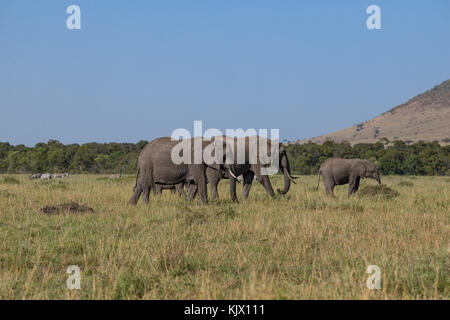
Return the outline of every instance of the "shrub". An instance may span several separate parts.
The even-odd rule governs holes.
[[[380,197],[387,199],[390,199],[399,196],[399,194],[397,191],[390,188],[385,185],[377,185],[375,186],[371,185],[365,187],[360,190],[359,194],[363,196]]]

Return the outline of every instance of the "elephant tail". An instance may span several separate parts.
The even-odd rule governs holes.
[[[315,189],[317,191],[319,187],[320,182],[321,170],[319,167],[318,176],[318,180],[317,185]]]
[[[135,185],[133,189],[134,192],[136,188],[137,187],[137,183],[139,175],[140,169],[139,165],[138,164],[136,175]]]

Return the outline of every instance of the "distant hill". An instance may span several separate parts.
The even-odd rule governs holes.
[[[302,144],[311,141],[315,143],[322,143],[327,140],[333,140],[337,142],[347,141],[352,144],[361,143],[373,143],[385,137],[391,141],[397,139],[405,141],[416,141],[420,140],[429,141],[437,140],[442,144],[448,144],[450,141],[450,80],[446,80],[441,84],[411,99],[405,103],[393,108],[386,112],[372,119],[342,130],[313,138],[302,140],[294,142]]]

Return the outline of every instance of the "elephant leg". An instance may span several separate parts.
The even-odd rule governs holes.
[[[237,201],[236,190],[236,179],[235,179],[232,177],[230,177],[230,196],[232,201]]]
[[[150,169],[146,170],[143,170],[142,175],[142,181],[143,195],[143,199],[144,203],[148,203],[149,201],[149,197],[151,189],[155,186],[153,186],[153,181],[152,170]]]
[[[140,180],[136,187],[134,191],[133,195],[129,201],[130,204],[135,205],[136,205],[139,199],[139,198],[143,191],[143,190]]]
[[[176,191],[175,187],[173,188],[171,188],[171,193],[174,194],[176,193]]]
[[[356,180],[355,187],[355,193],[358,191],[360,183],[360,179],[362,179],[358,176]]]
[[[205,170],[206,169],[203,165],[203,168],[199,169],[197,173],[195,174],[194,179],[197,186],[199,196],[202,204],[206,204],[208,200],[207,197],[207,180]]]
[[[334,192],[335,184],[333,183],[330,188],[330,194],[333,198],[334,196]]]
[[[177,184],[176,187],[176,191],[178,192],[179,196],[186,196],[184,189],[184,182]]]
[[[357,191],[356,187],[357,183],[359,185],[358,177],[351,177],[349,183],[348,191],[348,195],[349,197]]]
[[[270,197],[274,197],[275,195],[274,191],[271,184],[270,179],[268,175],[262,175],[262,184],[265,189],[267,193]]]
[[[162,193],[162,186],[159,184],[155,184],[154,190],[153,191],[155,195],[161,195]]]
[[[215,170],[207,169],[207,180],[210,185],[211,198],[212,200],[217,199],[219,198],[218,193],[218,185],[220,181],[222,173],[221,171]]]
[[[324,181],[325,191],[326,195],[334,196],[334,190],[335,184],[333,180],[333,179],[324,177]]]
[[[253,171],[247,171],[247,172],[243,174],[244,182],[242,193],[242,194],[244,198],[248,198],[249,193],[251,188],[254,177],[254,175]]]
[[[197,185],[196,187],[195,183],[191,182],[188,186],[188,192],[186,198],[187,200],[191,200],[194,199],[197,193]]]
[[[265,189],[267,193],[270,197],[274,197],[275,195],[268,175],[261,175],[261,167],[259,166],[254,166],[253,169],[255,170],[253,170],[256,175],[258,181],[262,184]]]
[[[151,187],[149,186],[145,186],[143,190],[143,199],[144,203],[148,204],[149,202],[149,197],[151,189]]]

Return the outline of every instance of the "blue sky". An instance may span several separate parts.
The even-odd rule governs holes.
[[[308,138],[344,128],[375,116],[450,78],[450,0],[420,1],[267,1],[211,0],[174,1],[111,1],[63,0],[43,1],[0,0],[0,141],[30,145],[55,139],[65,143],[106,142],[134,142],[170,135],[175,128],[193,129],[193,120],[203,120],[203,129],[250,128],[280,128],[280,138],[290,140]],[[381,7],[381,30],[367,30],[366,25],[366,7],[375,3]],[[66,9],[71,3],[81,7],[81,30],[67,30],[66,25]]]

